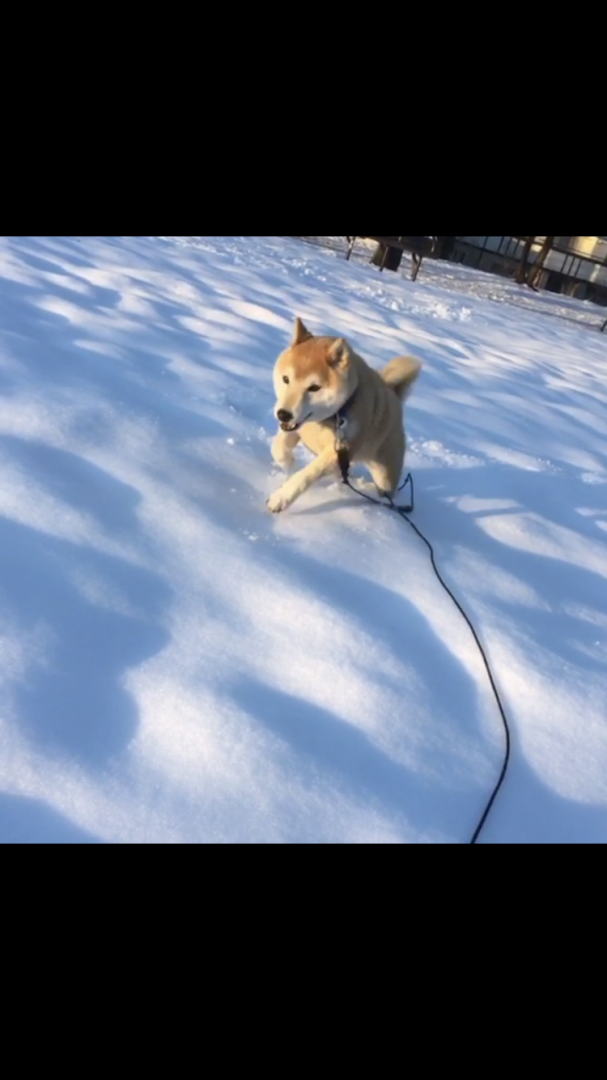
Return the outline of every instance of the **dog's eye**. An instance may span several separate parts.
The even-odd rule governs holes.
[[[308,389],[308,393],[313,393],[317,392],[321,390],[320,386],[316,384],[312,384]]]
[[[288,385],[290,381],[288,376],[284,375],[286,376],[283,376],[283,382]]]

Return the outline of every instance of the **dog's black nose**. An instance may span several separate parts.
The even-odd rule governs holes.
[[[286,410],[282,409],[277,411],[277,419],[282,423],[289,423],[293,418],[293,414]]]

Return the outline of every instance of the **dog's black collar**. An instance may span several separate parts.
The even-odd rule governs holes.
[[[356,398],[357,397],[359,388],[357,387],[350,397],[332,417],[328,418],[328,422],[334,423],[337,432],[344,428],[348,420],[348,413]]]

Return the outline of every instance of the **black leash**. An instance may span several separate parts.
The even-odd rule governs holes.
[[[491,811],[506,775],[511,755],[511,734],[504,707],[484,648],[473,624],[463,607],[443,578],[437,566],[434,550],[430,542],[410,518],[410,514],[414,511],[414,488],[412,476],[408,474],[399,491],[409,485],[411,494],[410,505],[402,506],[394,502],[390,495],[384,494],[381,499],[374,498],[353,486],[349,478],[350,462],[348,445],[340,437],[338,429],[336,448],[343,483],[359,496],[377,505],[382,506],[396,512],[406,521],[429,550],[432,567],[440,583],[452,600],[467,624],[479,649],[500,714],[504,726],[506,743],[504,761],[500,775],[469,844],[475,845]]]

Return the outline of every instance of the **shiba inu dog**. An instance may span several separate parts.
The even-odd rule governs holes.
[[[337,438],[347,445],[350,460],[366,465],[379,492],[394,495],[404,466],[406,443],[402,406],[421,371],[421,363],[412,357],[401,357],[394,360],[381,372],[372,369],[343,337],[314,337],[298,317],[292,343],[278,359],[273,375],[277,402],[275,413],[281,427],[272,445],[272,455],[277,464],[286,469],[292,465],[294,449],[300,441],[316,456],[313,461],[290,477],[268,500],[267,507],[273,514],[285,510],[318,479],[336,469],[338,465]]]

